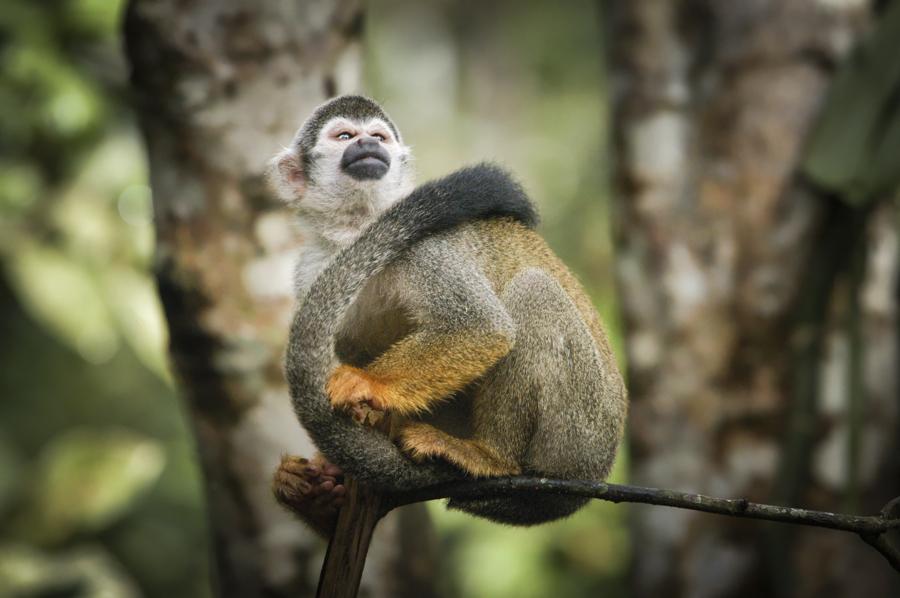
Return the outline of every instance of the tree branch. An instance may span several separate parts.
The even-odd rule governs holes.
[[[332,533],[322,567],[316,594],[317,598],[353,598],[357,597],[368,550],[375,528],[382,517],[398,505],[387,506],[388,496],[360,483],[349,475],[344,478],[346,493],[345,501],[339,512],[336,526]],[[389,413],[374,424],[376,429],[391,437],[392,417]]]
[[[879,515],[868,516],[852,515],[756,503],[743,499],[728,499],[663,489],[595,482],[527,477],[511,477],[457,482],[386,496],[386,510],[413,503],[444,498],[470,499],[536,493],[575,495],[618,503],[626,502],[660,505],[731,516],[826,528],[855,533],[881,553],[896,570],[900,571],[900,549],[888,537],[888,532],[895,530],[900,531],[900,496],[889,502]]]

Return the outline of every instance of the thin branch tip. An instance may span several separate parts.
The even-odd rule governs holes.
[[[526,493],[568,494],[616,503],[637,503],[672,507],[730,516],[819,527],[854,533],[876,549],[896,570],[900,571],[900,548],[888,538],[888,533],[900,529],[900,497],[893,498],[877,515],[852,515],[756,503],[744,498],[730,499],[664,489],[581,480],[562,480],[539,477],[516,476],[512,477],[460,481],[394,494],[386,498],[387,510],[412,503],[449,498],[465,499],[498,497]]]

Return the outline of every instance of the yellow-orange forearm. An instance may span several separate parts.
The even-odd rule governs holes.
[[[330,380],[328,390],[334,404],[353,401],[351,397],[366,395],[376,408],[403,414],[409,414],[428,410],[433,402],[446,398],[483,374],[511,349],[512,340],[501,334],[419,332],[406,337],[394,345],[364,370],[343,365],[335,371]]]

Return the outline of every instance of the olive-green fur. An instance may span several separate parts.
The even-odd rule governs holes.
[[[421,343],[405,357],[409,363],[392,364],[406,370],[410,384],[454,376],[451,370],[473,356],[466,339],[506,339],[505,354],[483,367],[484,373],[445,396],[437,396],[429,409],[408,417],[412,420],[426,422],[452,435],[481,442],[524,473],[567,479],[603,479],[608,475],[622,435],[627,408],[626,392],[598,316],[578,282],[535,231],[507,218],[472,222],[422,240],[366,283],[337,335],[337,351],[341,360],[376,372],[380,357],[396,349],[398,341],[418,334]],[[579,499],[551,498],[524,501],[505,499],[453,502],[449,506],[505,523],[536,524],[570,514],[585,502]],[[440,346],[440,366],[435,368],[428,358],[428,344],[449,338],[459,340]],[[392,471],[370,471],[367,477],[391,478]]]

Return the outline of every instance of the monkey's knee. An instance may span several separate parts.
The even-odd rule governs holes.
[[[556,279],[539,268],[531,267],[519,272],[509,281],[501,294],[501,299],[514,319],[518,319],[517,330],[523,325],[541,327],[552,326],[561,321],[569,321],[573,316],[577,318],[575,307],[568,295]]]

